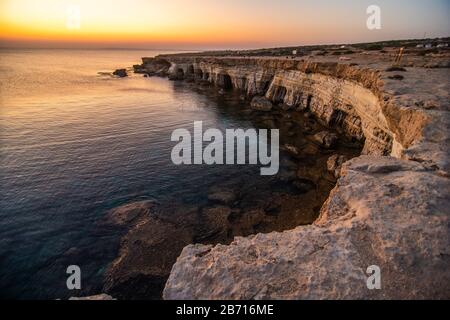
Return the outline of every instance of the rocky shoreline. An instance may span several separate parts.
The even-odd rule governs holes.
[[[144,201],[127,204],[110,211],[102,223],[126,231],[121,243],[119,256],[109,268],[105,279],[105,291],[118,299],[160,299],[172,266],[185,246],[192,243],[211,244],[229,244],[237,236],[247,236],[252,234],[288,230],[300,225],[311,224],[318,216],[320,208],[336,182],[334,171],[339,165],[338,161],[328,161],[337,157],[332,154],[340,153],[340,157],[352,157],[360,154],[361,146],[348,141],[349,147],[341,141],[331,148],[321,147],[321,143],[314,140],[314,132],[322,133],[324,128],[318,124],[299,114],[286,119],[281,116],[269,118],[263,114],[258,114],[248,109],[252,117],[260,118],[261,123],[254,125],[263,126],[269,121],[275,123],[287,121],[294,123],[281,129],[289,143],[284,144],[281,151],[280,173],[272,177],[262,177],[256,174],[245,174],[238,178],[224,177],[222,184],[212,186],[199,203],[181,203],[175,199],[170,202]],[[303,127],[306,122],[311,126],[311,141],[301,143],[305,148],[294,146],[295,140],[304,139],[299,128]],[[295,136],[289,136],[287,132],[294,132]]]
[[[266,228],[255,227],[273,218],[270,212],[277,212],[278,222],[293,218],[293,213],[283,217],[284,212],[295,212],[300,200],[288,192],[278,198],[287,197],[288,208],[266,208],[258,204],[253,215],[251,206],[237,213],[233,203],[242,197],[229,190],[212,192],[209,199],[216,205],[196,208],[157,209],[154,203],[139,203],[116,209],[110,215],[130,217],[117,219],[131,228],[123,242],[119,256],[108,271],[105,290],[116,298],[126,297],[123,292],[140,290],[135,298],[158,298],[158,292],[164,288],[164,299],[382,299],[450,298],[449,165],[449,54],[407,57],[401,69],[391,69],[396,50],[371,53],[354,50],[346,60],[335,56],[312,55],[305,57],[262,57],[195,55],[170,55],[143,59],[143,64],[135,67],[135,71],[151,75],[167,76],[173,80],[183,80],[196,86],[213,85],[221,90],[235,89],[242,93],[259,117],[277,112],[282,116],[298,113],[304,120],[300,126],[301,130],[308,130],[307,119],[317,121],[324,129],[308,134],[319,148],[326,149],[332,146],[335,134],[363,145],[361,156],[345,161],[359,154],[329,154],[318,167],[327,170],[332,183],[313,204],[316,213],[305,220],[295,219],[284,225],[273,224]],[[372,265],[380,266],[382,274],[382,290],[368,290],[366,286],[366,268]],[[296,144],[304,136],[292,136],[293,143],[284,143],[284,151],[302,159],[309,144]],[[316,187],[318,182],[306,178],[299,189],[305,188],[307,195],[310,180]],[[266,125],[278,127],[280,120],[268,118]],[[296,167],[295,182],[303,178]],[[288,169],[284,184],[292,183]],[[172,218],[167,218],[163,212],[174,211]],[[171,266],[171,272],[166,284],[167,271]],[[319,154],[311,152],[310,159]],[[328,195],[338,177],[337,184]],[[393,77],[401,72],[403,77]],[[155,254],[149,254],[149,247]]]

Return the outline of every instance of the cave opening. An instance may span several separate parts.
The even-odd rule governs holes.
[[[312,96],[313,95],[308,95],[306,105],[306,109],[307,109],[309,110],[311,106]]]
[[[276,89],[275,94],[273,100],[276,104],[284,102],[284,99],[286,95],[287,91],[287,89],[283,86],[278,86]]]
[[[226,74],[219,74],[218,77],[217,81],[217,85],[223,89],[228,90],[232,89],[233,87],[232,81],[230,75]]]
[[[196,69],[195,71],[195,75],[196,79],[201,80],[203,79],[203,71],[200,69]]]
[[[178,79],[183,79],[185,74],[183,69],[182,68],[178,68],[176,74]]]
[[[265,94],[268,90],[272,81],[273,80],[268,80],[270,81],[265,81],[263,87],[263,93]]]

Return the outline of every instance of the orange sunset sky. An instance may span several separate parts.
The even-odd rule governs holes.
[[[374,41],[378,40],[449,36],[450,24],[450,0],[432,0],[428,1],[414,0],[381,1],[347,0],[334,1],[328,0],[290,0],[280,1],[258,0],[231,0],[227,1],[205,0],[169,0],[163,1],[153,0],[0,0],[0,47],[120,47],[185,49],[216,48],[245,48],[296,45],[319,43],[340,43]],[[381,7],[382,21],[382,30],[368,30],[366,26],[367,13],[366,8],[373,3]],[[70,24],[77,11],[79,9],[79,24]]]

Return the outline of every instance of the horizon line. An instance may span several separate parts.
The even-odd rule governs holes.
[[[34,47],[8,46],[2,46],[0,41],[0,50],[9,49],[32,50],[40,49],[43,50],[129,50],[140,51],[144,50],[161,51],[188,51],[192,52],[225,51],[246,51],[264,49],[294,48],[317,46],[328,46],[351,45],[355,45],[376,43],[408,41],[420,41],[443,40],[450,40],[450,35],[447,36],[443,36],[430,38],[406,38],[398,39],[380,40],[368,42],[353,42],[331,43],[313,43],[297,45],[274,46],[266,47],[244,48],[238,48],[236,47],[232,49],[228,48],[202,49],[192,49],[170,48],[150,48],[128,47],[72,47],[68,46],[56,47],[49,46],[49,47],[38,46]]]

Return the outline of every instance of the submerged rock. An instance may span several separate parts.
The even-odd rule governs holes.
[[[305,179],[298,179],[293,182],[294,187],[301,193],[305,193],[315,189],[316,186],[315,185],[311,180]]]
[[[231,213],[231,209],[226,206],[217,206],[211,207],[203,208],[201,214],[201,223],[199,228],[196,233],[195,242],[207,242],[213,240],[217,243],[218,242],[226,242],[228,237],[227,232],[230,226],[228,219]]]
[[[113,74],[114,75],[120,77],[127,77],[128,75],[126,69],[118,69],[114,71]]]
[[[326,131],[321,131],[313,136],[314,141],[321,145],[322,147],[326,148],[330,148],[334,146],[338,140],[338,136],[334,133],[333,133]]]
[[[450,221],[448,211],[450,200],[447,196],[450,188],[448,179],[426,170],[421,164],[396,159],[362,156],[344,163],[340,181],[321,210],[321,217],[312,225],[298,227],[292,230],[237,238],[228,246],[190,245],[184,248],[173,268],[164,290],[164,299],[446,299],[450,297],[450,253],[448,225]],[[381,290],[369,290],[367,284],[368,268],[375,265],[381,269]],[[429,190],[448,190],[443,193],[433,192]],[[377,170],[370,170],[375,165]]]
[[[215,189],[217,190],[212,190],[212,191],[208,196],[208,200],[219,203],[227,205],[231,205],[232,204],[236,201],[237,197],[234,191],[230,190],[219,190]]]
[[[291,105],[284,103],[283,103],[278,106],[282,109],[281,110],[285,111],[289,111],[295,108]]]
[[[280,148],[283,150],[294,156],[298,156],[300,155],[300,151],[296,146],[289,144],[285,144]]]
[[[290,170],[286,168],[281,168],[283,169],[280,169],[277,175],[278,179],[285,182],[290,182],[296,179],[297,178],[296,169]]]
[[[147,201],[142,201],[124,205],[111,210],[101,222],[101,224],[107,224],[122,227],[130,227],[148,219],[152,213],[158,205],[158,202],[151,200],[145,200]]]
[[[99,294],[97,295],[82,297],[70,297],[69,300],[94,300],[96,301],[101,300],[105,301],[110,300],[117,300],[115,299],[109,295],[105,294]]]
[[[271,102],[266,98],[262,96],[255,96],[252,100],[250,105],[252,109],[259,111],[263,111],[266,112],[271,111],[273,106]]]
[[[193,242],[194,223],[198,208],[184,208],[183,212],[177,211],[170,213],[165,211],[161,212],[154,202],[144,201],[122,206],[112,211],[112,220],[121,223],[131,221],[135,222],[138,216],[138,223],[133,225],[127,234],[122,238],[119,256],[110,266],[105,275],[104,291],[117,298],[136,299],[160,299],[161,293],[172,266],[183,247],[187,244]]]

